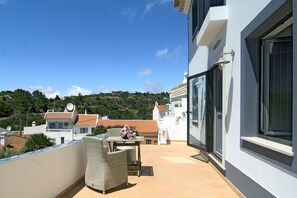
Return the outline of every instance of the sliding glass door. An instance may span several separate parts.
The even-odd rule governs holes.
[[[206,150],[206,94],[206,74],[201,74],[193,77],[189,78],[188,83],[188,135],[188,144],[195,147],[200,149],[201,150]]]

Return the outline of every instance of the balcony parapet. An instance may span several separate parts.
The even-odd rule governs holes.
[[[46,132],[71,132],[72,134],[73,129],[46,129]]]
[[[198,47],[199,46],[206,46],[210,45],[217,36],[222,28],[226,25],[228,17],[228,13],[227,6],[218,6],[216,7],[210,7],[210,8],[206,17],[196,37]]]
[[[31,152],[20,155],[7,158],[0,160],[0,178],[5,178],[5,182],[3,181],[0,186],[1,197],[55,197],[57,196],[82,178],[83,178],[86,168],[87,158],[82,139],[77,141],[73,141]]]

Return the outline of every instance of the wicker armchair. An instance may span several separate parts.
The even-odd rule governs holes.
[[[86,136],[83,140],[86,150],[88,159],[87,166],[85,174],[85,183],[86,185],[95,189],[103,191],[104,195],[106,190],[111,189],[125,183],[128,185],[127,160],[126,162],[127,156],[125,150],[113,152],[106,152],[103,143],[104,139],[94,137]]]
[[[117,149],[122,150],[127,150],[127,162],[135,161],[136,159],[136,150],[135,146],[129,146],[127,143],[127,146],[118,146]],[[120,136],[121,132],[121,128],[109,128],[111,129],[107,129],[108,137],[111,137]],[[112,146],[113,148],[113,145]]]

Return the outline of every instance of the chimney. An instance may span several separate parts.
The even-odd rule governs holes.
[[[8,147],[8,141],[7,132],[2,132],[0,135],[0,144],[1,144],[6,147],[7,145]]]
[[[36,126],[36,122],[34,120],[32,123],[32,127],[35,127]]]
[[[187,81],[188,73],[186,71],[184,74],[183,84],[186,83],[187,83]]]

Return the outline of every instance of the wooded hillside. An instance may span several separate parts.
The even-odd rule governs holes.
[[[19,130],[26,126],[31,126],[33,119],[37,125],[45,123],[44,122],[43,116],[48,109],[53,109],[58,112],[64,111],[65,108],[68,103],[72,103],[76,105],[77,113],[85,113],[85,109],[88,114],[99,114],[101,117],[106,115],[111,119],[152,119],[152,111],[157,100],[159,104],[165,104],[170,95],[164,92],[156,94],[150,93],[149,92],[145,93],[138,92],[132,93],[126,92],[102,93],[82,96],[82,95],[60,98],[57,96],[53,99],[46,98],[44,94],[37,90],[32,93],[28,91],[20,89],[13,91],[4,91],[0,92],[0,127],[5,128],[10,125],[13,130]]]

